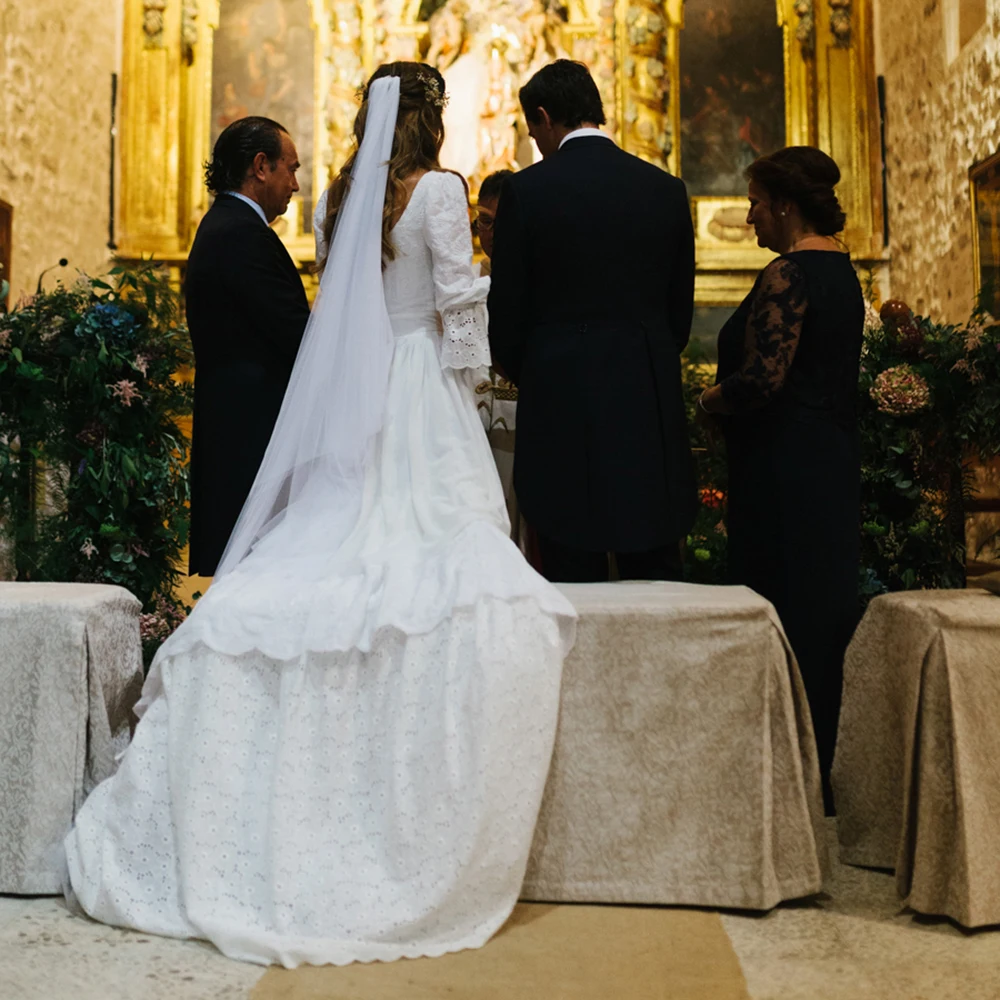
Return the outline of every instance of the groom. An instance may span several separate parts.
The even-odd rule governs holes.
[[[693,523],[698,501],[681,388],[679,355],[689,339],[693,308],[694,260],[693,228],[685,186],[679,179],[619,149],[598,127],[606,122],[599,92],[585,65],[561,59],[540,70],[519,92],[522,109],[543,161],[510,177],[500,199],[495,226],[489,311],[491,348],[495,364],[519,389],[513,484],[525,519],[538,534],[542,571],[551,582],[595,582],[609,579],[609,553],[614,553],[621,579],[679,579],[679,544]]]
[[[201,223],[189,256],[185,285],[187,319],[195,355],[195,386],[191,473],[190,574],[213,575],[251,487],[270,439],[309,315],[308,303],[297,268],[270,224],[287,210],[291,197],[299,188],[295,174],[300,165],[294,143],[282,126],[264,117],[246,117],[231,124],[221,133],[206,171],[206,185],[217,198]]]

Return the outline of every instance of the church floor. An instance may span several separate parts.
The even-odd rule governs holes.
[[[1000,996],[1000,930],[965,933],[948,922],[927,920],[899,911],[891,875],[835,865],[828,896],[779,908],[768,915],[716,914],[684,909],[522,905],[502,932],[485,948],[436,960],[333,969],[267,970],[226,960],[209,946],[120,931],[70,916],[60,900],[0,897],[0,1000],[437,1000],[752,1000],[997,1000]],[[830,825],[831,849],[835,849],[834,829]]]

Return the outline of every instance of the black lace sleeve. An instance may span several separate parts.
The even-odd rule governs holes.
[[[740,369],[720,382],[726,412],[739,413],[762,407],[781,389],[796,352],[808,303],[805,277],[798,265],[786,258],[780,258],[765,269],[752,305],[746,329],[743,361]]]

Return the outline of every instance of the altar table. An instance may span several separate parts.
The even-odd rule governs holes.
[[[565,663],[558,735],[522,897],[536,901],[688,905],[727,908],[769,909],[782,900],[810,895],[821,890],[825,868],[822,800],[813,731],[797,666],[772,605],[746,588],[661,583],[561,586],[580,614],[576,646]]]
[[[38,894],[59,893],[62,889],[62,840],[87,794],[114,770],[116,752],[128,745],[131,710],[138,698],[144,676],[138,619],[141,603],[127,591],[116,586],[32,583],[0,583],[0,893]]]
[[[844,701],[833,773],[842,861],[851,864],[896,869],[897,889],[905,905],[920,913],[949,916],[967,928],[1000,923],[1000,597],[978,590],[897,592],[873,600],[848,650],[845,664]]]

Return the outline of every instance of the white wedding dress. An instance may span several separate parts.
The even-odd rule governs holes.
[[[72,888],[84,910],[100,921],[162,935],[208,939],[231,958],[289,966],[430,956],[484,944],[504,922],[518,899],[551,754],[557,718],[562,661],[573,641],[574,611],[563,595],[536,575],[510,540],[504,498],[473,395],[476,368],[489,362],[485,308],[489,280],[474,277],[465,193],[459,177],[431,172],[421,179],[392,236],[399,255],[384,271],[383,286],[394,338],[383,422],[364,481],[360,511],[346,539],[327,525],[321,495],[297,506],[233,570],[215,581],[186,622],[160,650],[145,686],[138,729],[117,773],[87,799],[65,844]]]

